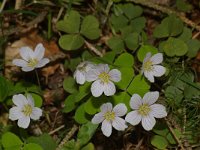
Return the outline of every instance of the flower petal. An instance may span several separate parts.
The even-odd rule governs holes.
[[[30,117],[24,117],[19,119],[17,125],[18,123],[18,126],[25,129],[26,127],[27,129],[30,123]]]
[[[142,99],[141,101],[142,97],[141,99],[140,95],[136,94],[133,94],[130,101],[130,107],[133,109],[138,109],[142,104]]]
[[[10,119],[14,121],[14,120],[18,120],[18,119],[23,117],[23,115],[20,108],[18,107],[12,107],[9,111],[9,119]]]
[[[148,131],[153,129],[154,125],[155,125],[156,121],[154,117],[150,115],[147,116],[142,118],[142,125],[144,129]]]
[[[17,106],[21,108],[26,104],[28,104],[28,102],[25,96],[21,94],[17,94],[19,95],[14,95],[12,99],[13,103]]]
[[[34,53],[32,49],[29,47],[21,47],[19,51],[21,56],[24,60],[29,61],[31,57],[32,59],[34,57]]]
[[[44,66],[48,63],[49,63],[50,60],[48,58],[44,58],[40,60],[37,65],[36,68],[40,68]]]
[[[112,131],[112,127],[111,123],[105,120],[102,122],[102,124],[101,129],[104,135],[108,137],[111,135]]]
[[[160,65],[154,65],[154,68],[152,73],[155,77],[159,77],[165,74],[166,70],[166,68]]]
[[[102,95],[103,91],[104,90],[103,85],[102,85],[100,80],[96,80],[98,81],[93,82],[91,86],[91,91],[93,96],[96,97],[100,97],[98,96]]]
[[[139,124],[142,118],[143,117],[139,114],[138,113],[137,111],[132,111],[130,112],[126,115],[125,120],[132,125],[136,125]]]
[[[26,67],[22,67],[22,69],[24,72],[28,72],[34,70],[36,68],[32,67],[30,67],[24,66]]]
[[[109,73],[110,77],[110,81],[111,80],[115,82],[119,82],[121,79],[121,72],[117,69],[112,69]]]
[[[108,65],[109,64],[99,64],[98,66],[97,64],[97,69],[98,69],[100,73],[104,72],[108,73],[110,69]]]
[[[148,52],[145,57],[143,61],[143,64],[148,61],[151,57],[151,52]]]
[[[26,67],[27,66],[27,62],[25,60],[19,59],[15,59],[11,62],[15,65],[21,67]]]
[[[119,103],[121,104],[117,104],[113,109],[113,112],[115,112],[115,115],[118,116],[124,116],[126,114],[127,110],[127,108],[125,104]]]
[[[149,81],[153,83],[154,81],[155,83],[154,77],[152,72],[150,72],[144,71],[144,75]]]
[[[91,122],[94,124],[98,124],[102,122],[103,122],[104,118],[104,114],[102,112],[95,114],[96,115],[92,118]]]
[[[40,108],[34,107],[32,111],[32,115],[31,113],[30,118],[34,120],[38,120],[42,115],[42,110]]]
[[[33,108],[35,104],[33,103],[35,102],[31,94],[27,94],[27,99],[29,104],[30,104]]]
[[[160,104],[154,104],[150,106],[151,110],[151,115],[155,117],[156,118],[162,118],[167,116],[167,114],[166,110],[164,106]]]
[[[155,92],[147,92],[144,96],[142,100],[143,104],[146,104],[151,105],[157,101],[159,96],[159,92],[157,91],[153,91]]]
[[[83,84],[85,83],[85,74],[84,73],[79,71],[80,70],[76,70],[74,74],[74,78],[75,78],[77,83],[82,85]]]
[[[152,61],[152,64],[158,64],[162,63],[163,59],[163,54],[162,53],[158,53],[154,55],[149,59]]]
[[[44,56],[45,49],[42,43],[38,43],[40,44],[37,44],[36,48],[35,46],[34,56],[37,60],[41,60]]]
[[[112,110],[112,104],[110,103],[104,103],[106,104],[102,104],[100,108],[100,109],[103,114],[107,112],[111,112]]]
[[[116,130],[120,131],[124,131],[127,127],[125,120],[119,117],[115,117],[114,121],[113,119],[112,125]]]
[[[111,96],[115,94],[116,90],[115,86],[113,82],[109,81],[108,83],[103,85],[103,90],[105,95],[107,96]]]
[[[99,73],[100,74],[98,70],[96,69],[92,69],[87,72],[85,78],[86,76],[86,81],[90,82],[93,81],[97,80],[98,78]]]

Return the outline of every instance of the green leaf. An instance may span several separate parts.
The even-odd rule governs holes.
[[[23,149],[24,150],[43,150],[41,146],[37,144],[33,143],[28,143],[30,144],[26,144]]]
[[[139,44],[139,34],[137,33],[131,33],[127,36],[126,37],[124,40],[126,45],[130,50],[134,50],[138,48]]]
[[[65,50],[74,50],[78,49],[84,44],[84,40],[83,37],[78,34],[71,34],[67,35],[64,35],[60,37],[59,42],[60,47]]]
[[[190,11],[192,9],[192,5],[187,2],[183,0],[176,0],[176,5],[178,9],[178,10],[186,12]]]
[[[119,89],[126,90],[128,86],[132,80],[134,76],[134,69],[130,67],[125,67],[121,68],[117,68],[120,70],[121,74],[121,80],[119,82],[115,83]]]
[[[188,45],[187,47],[186,43],[179,39],[170,37],[167,41],[163,42],[159,45],[159,48],[166,53],[166,55],[171,57],[178,56],[182,56],[186,54],[188,50]]]
[[[0,93],[0,102],[3,102],[9,94],[11,92],[12,86],[11,82],[7,81],[3,76],[0,76],[0,90],[1,88]]]
[[[79,147],[78,143],[76,143],[74,139],[73,139],[69,141],[65,144],[64,144],[62,149],[60,150],[80,150],[80,145]]]
[[[123,15],[115,16],[113,13],[111,16],[111,23],[116,31],[116,32],[120,30],[119,29],[123,28],[124,27],[128,24],[128,19]]]
[[[72,93],[77,92],[77,85],[74,78],[70,76],[68,76],[68,77],[64,79],[63,86],[64,90],[68,92],[68,93]]]
[[[183,28],[183,23],[179,18],[174,15],[171,15],[162,20],[161,24],[156,27],[153,33],[154,37],[158,38],[162,38],[170,36],[176,36],[180,34],[181,32],[182,34]]]
[[[93,143],[89,143],[80,150],[95,150],[94,144]]]
[[[119,37],[112,37],[108,40],[108,44],[109,48],[110,48],[116,53],[121,53],[124,49],[124,44],[123,40]]]
[[[89,116],[90,115],[86,114],[84,107],[84,104],[83,104],[79,106],[76,110],[74,118],[77,123],[82,124],[86,123],[90,120],[89,119],[88,120]]]
[[[14,134],[10,132],[7,132],[3,134],[2,137],[1,142],[4,148],[8,150],[20,150],[23,144],[23,142],[21,141],[19,137]]]
[[[79,12],[73,10],[68,13],[70,14],[66,14],[64,18],[65,19],[58,22],[57,23],[56,25],[57,29],[63,31],[67,33],[77,33],[79,32],[80,24],[80,16]]]
[[[115,57],[116,55],[117,54],[113,51],[109,52],[108,52],[102,57],[96,57],[92,59],[93,62],[98,63],[102,63],[111,64],[112,66]]]
[[[45,133],[37,137],[35,137],[33,136],[28,138],[27,141],[29,143],[33,143],[37,144],[41,146],[43,150],[55,150],[57,145],[56,144],[56,143],[49,134]]]
[[[127,92],[120,92],[119,94],[119,92],[113,96],[114,104],[115,105],[120,104],[118,103],[122,103],[125,104],[128,110],[128,112],[131,111],[130,105],[130,101],[131,97]]]
[[[73,94],[68,96],[65,100],[64,105],[65,103],[63,110],[64,113],[66,113],[70,112],[76,108],[76,104],[75,97],[77,93],[75,93]]]
[[[129,86],[127,90],[131,95],[134,94],[140,94],[138,95],[142,96],[149,91],[150,87],[151,86],[147,83],[142,75],[139,75],[135,76],[135,77]]]
[[[151,144],[157,148],[163,150],[167,148],[168,144],[167,140],[163,137],[158,135],[154,135],[151,140]]]
[[[70,60],[66,60],[65,63],[65,67],[68,68],[73,72],[77,69],[76,68],[81,61],[81,58],[79,57],[75,57],[77,58],[70,58]]]
[[[123,11],[124,13],[130,20],[134,18],[138,17],[143,13],[143,9],[139,6],[135,6],[131,3],[127,3],[129,4],[124,4],[122,8],[123,8]]]
[[[99,23],[98,21],[94,16],[90,15],[88,16],[86,16],[83,21],[81,26],[81,30],[80,32],[86,37],[91,40],[97,39],[100,35]]]
[[[187,45],[189,49],[188,50],[187,54],[186,55],[191,58],[195,57],[197,54],[200,48],[200,41],[196,39],[191,39],[187,41]]]
[[[167,128],[166,124],[158,122],[158,124],[157,122],[154,128],[153,127],[153,132],[164,137],[166,137],[169,132],[168,127]]]
[[[184,41],[185,42],[186,42],[192,38],[192,33],[191,29],[190,29],[186,27],[185,28],[184,26],[183,31],[179,37],[178,35],[178,38]]]
[[[89,122],[85,124],[81,126],[81,127],[78,133],[77,138],[77,142],[79,142],[80,146],[82,146],[88,143],[94,134],[98,126],[98,124],[94,124],[90,122]]]
[[[42,105],[43,100],[41,96],[37,94],[33,93],[31,93],[31,94],[33,98],[35,103],[35,107],[41,107]]]
[[[176,144],[177,143],[174,138],[172,134],[170,133],[168,133],[167,137],[167,141],[168,140],[170,144]],[[181,138],[181,132],[177,129],[172,130],[174,131],[176,137],[179,139]]]
[[[154,47],[150,45],[142,45],[138,51],[137,54],[137,56],[140,62],[143,62],[144,58],[145,58],[147,53],[150,52],[151,52],[152,55],[157,54],[155,53],[159,53],[158,52],[157,48]]]
[[[137,17],[139,18],[135,18],[135,19],[131,21],[130,25],[132,28],[134,32],[140,33],[143,29],[145,27],[146,19],[143,17]]]
[[[124,53],[122,54],[115,60],[114,65],[115,65],[119,67],[132,67],[134,63],[134,58],[131,54],[127,53]]]

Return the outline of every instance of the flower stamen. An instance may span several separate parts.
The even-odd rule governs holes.
[[[32,113],[32,109],[31,105],[27,104],[26,106],[25,104],[22,110],[22,112],[23,112],[25,116],[30,116]]]
[[[110,111],[106,112],[104,115],[104,117],[107,121],[111,121],[115,119],[115,113],[113,112],[108,112]]]
[[[150,109],[149,105],[145,104],[144,104],[140,106],[138,110],[138,113],[143,116],[147,116],[149,113],[151,109]]]
[[[98,76],[100,80],[104,83],[108,83],[110,78],[110,75],[108,73],[104,72],[100,73],[102,74],[98,74],[100,75]]]
[[[38,64],[38,60],[36,59],[30,59],[27,64],[28,67],[34,67]]]
[[[153,69],[153,65],[152,61],[149,60],[145,62],[144,65],[144,70],[148,72],[152,71]]]

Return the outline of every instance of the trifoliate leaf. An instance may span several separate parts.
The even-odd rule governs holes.
[[[123,27],[127,26],[128,22],[128,19],[123,15],[115,16],[114,14],[112,15],[111,16],[111,23],[116,31],[116,32],[120,30],[119,29],[123,28]]]
[[[195,57],[197,54],[200,48],[200,41],[196,39],[191,39],[187,41],[188,49],[189,47],[187,54],[186,55],[191,58]]]
[[[145,58],[147,53],[150,52],[151,52],[151,55],[158,53],[158,52],[157,48],[154,47],[150,45],[142,45],[138,51],[137,54],[137,56],[140,62],[143,62],[144,58]]]
[[[91,117],[87,114],[86,113],[84,108],[84,104],[83,104],[79,106],[76,110],[74,118],[77,123],[82,124],[86,123],[91,119],[88,117]]]
[[[170,37],[167,41],[163,42],[159,45],[159,48],[166,53],[166,55],[171,57],[178,56],[182,56],[186,54],[188,50],[188,45],[187,47],[186,43],[181,40],[176,38]]]
[[[99,23],[98,21],[94,16],[90,15],[88,16],[86,16],[83,20],[81,27],[81,31],[80,31],[83,35],[89,39],[93,40],[98,38],[100,35]]]
[[[63,31],[67,33],[77,33],[79,32],[80,24],[80,16],[79,12],[73,10],[68,13],[70,14],[65,15],[64,20],[58,21],[56,25],[57,29]]]
[[[163,20],[162,20],[161,24],[156,27],[153,34],[155,36],[153,37],[160,38],[171,36],[176,36],[180,34],[181,32],[182,34],[183,28],[183,23],[179,18],[174,15],[171,15],[167,17]]]
[[[169,132],[166,137],[170,144],[176,144],[177,143],[172,134]],[[177,139],[180,139],[181,137],[181,132],[177,129],[173,129],[173,133],[174,132]]]
[[[167,149],[165,148],[169,145],[168,144],[167,140],[163,137],[158,135],[154,135],[151,140],[151,144],[157,148],[161,150]]]
[[[124,53],[122,54],[115,60],[114,65],[115,65],[119,67],[132,67],[134,63],[134,58],[131,54],[127,53]]]
[[[31,93],[32,96],[34,100],[35,106],[36,107],[41,107],[42,105],[43,100],[41,96],[37,94],[33,93]]]
[[[84,44],[84,40],[83,37],[78,34],[71,34],[67,35],[64,35],[60,37],[59,41],[59,45],[60,45],[62,49],[67,50],[74,50],[78,49]]]
[[[131,21],[130,25],[132,28],[134,32],[140,33],[143,29],[145,27],[146,19],[143,17],[137,17],[139,18],[135,18],[135,19]]]
[[[110,48],[116,53],[121,53],[124,49],[124,44],[123,40],[119,37],[112,37],[108,40],[108,44],[109,48]]]
[[[185,42],[186,42],[192,38],[192,33],[191,29],[190,29],[186,27],[185,28],[184,26],[183,31],[179,37],[178,35],[178,38],[184,41]]]
[[[0,76],[0,90],[1,88],[0,93],[0,102],[3,102],[9,94],[11,91],[13,87],[13,85],[11,84],[12,83],[7,80],[2,76]]]
[[[127,3],[129,4],[124,4],[122,8],[123,8],[123,11],[124,13],[130,20],[134,18],[138,17],[143,13],[143,9],[139,6],[135,6],[131,3]]]
[[[130,108],[130,103],[129,105],[131,97],[127,92],[121,92],[119,93],[118,93],[113,96],[114,104],[115,105],[119,104],[120,103],[124,103],[126,106],[128,110],[128,113],[131,109]]]
[[[33,143],[29,143],[25,145],[23,149],[24,150],[43,150],[41,146],[37,144]]]
[[[68,77],[64,79],[63,86],[64,90],[68,92],[68,93],[72,93],[77,92],[77,86],[74,78],[70,76],[68,76]]]
[[[178,9],[178,10],[186,12],[190,11],[192,9],[192,5],[191,4],[184,0],[176,0],[176,6]]]
[[[131,50],[136,50],[138,48],[139,44],[139,34],[137,33],[131,33],[127,36],[126,37],[124,40],[127,47]]]
[[[138,94],[142,97],[143,95],[149,91],[150,87],[150,85],[146,82],[144,77],[142,75],[139,75],[135,76],[133,80],[129,86],[127,90],[131,95],[134,94]]]

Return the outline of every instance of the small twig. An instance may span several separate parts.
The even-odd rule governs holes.
[[[180,140],[179,140],[174,132],[173,128],[172,128],[170,123],[167,119],[166,117],[165,120],[169,129],[172,134],[174,138],[181,148],[181,150],[185,150],[185,149]]]
[[[39,17],[37,17],[33,20],[28,23],[26,23],[26,27],[17,27],[10,29],[6,30],[2,29],[0,29],[0,37],[4,36],[8,36],[13,34],[16,33],[20,33],[18,32],[23,33],[25,33],[36,27],[38,23],[42,22],[45,18],[46,14],[47,16],[47,11],[45,11],[41,12],[38,16]]]
[[[65,127],[65,125],[61,125],[61,126],[57,128],[52,131],[51,131],[47,134],[51,135]]]
[[[55,20],[54,19],[55,22],[53,23],[57,23],[57,22],[60,18],[64,10],[64,7],[61,7],[57,16]]]
[[[176,11],[167,7],[163,6],[161,6],[152,2],[148,0],[128,0],[126,1],[137,3],[135,4],[139,4],[147,7],[152,8],[156,10],[158,10],[164,13],[169,14],[174,14],[180,18],[180,19],[191,27],[196,29],[196,30],[200,31],[200,26],[198,25],[194,22],[190,20],[179,12]]]
[[[4,8],[7,1],[8,0],[3,0],[3,1],[0,8],[0,14],[2,12]]]
[[[85,43],[88,49],[89,49],[97,55],[101,57],[103,57],[103,54],[98,50],[90,43],[85,40]]]
[[[192,39],[196,39],[200,34],[200,31],[198,32],[192,36]]]
[[[134,150],[139,150],[141,145],[142,145],[144,138],[140,139],[140,140],[136,146]]]
[[[69,140],[75,133],[78,129],[78,126],[74,124],[74,125],[65,137],[61,142],[56,149],[57,150],[61,150],[62,148]]]
[[[16,0],[15,5],[15,10],[20,9],[23,3],[23,0]]]

